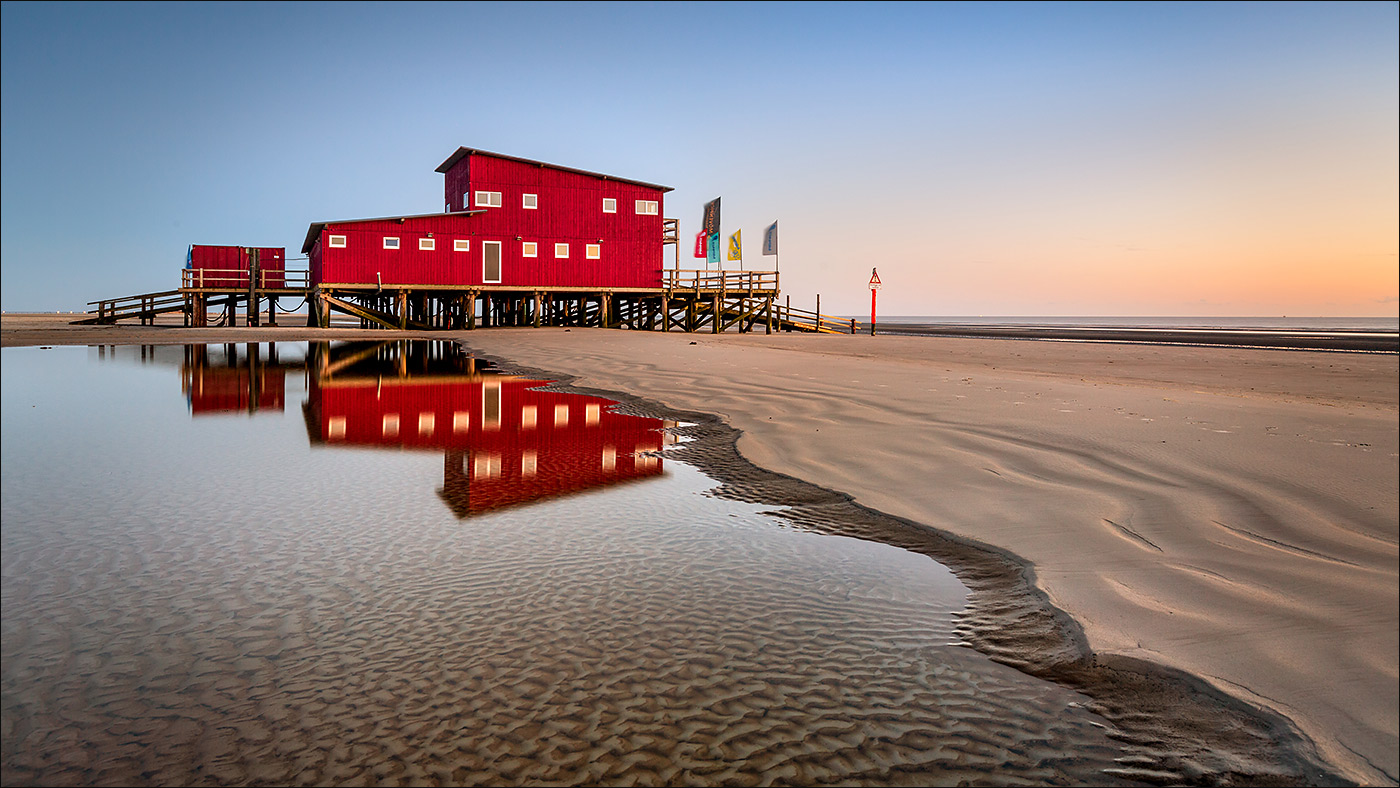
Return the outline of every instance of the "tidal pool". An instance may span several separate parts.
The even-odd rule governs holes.
[[[488,367],[450,343],[375,343],[3,349],[3,775],[5,784],[1059,784],[1120,782],[1133,758],[1077,693],[998,664],[959,643],[956,627],[969,591],[932,558],[878,541],[838,535],[785,516],[783,506],[716,496],[717,481],[678,457],[687,427]]]

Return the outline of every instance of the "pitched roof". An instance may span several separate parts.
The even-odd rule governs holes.
[[[436,213],[341,220],[333,220],[311,223],[301,250],[303,254],[309,254],[310,250],[326,225],[331,224],[345,224],[365,222],[388,221],[403,221],[409,219],[451,217],[455,216],[468,217],[486,212],[482,210],[455,211],[450,213]]]
[[[520,162],[601,179],[632,184],[665,192],[673,191],[673,187],[666,186],[569,167],[478,149],[459,147],[455,152],[436,168],[436,172],[445,173],[464,157],[469,155],[476,154]]]

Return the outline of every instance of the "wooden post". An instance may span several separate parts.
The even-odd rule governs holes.
[[[820,294],[817,294],[816,299],[816,328],[818,333],[820,333],[821,327],[820,298]]]
[[[476,327],[476,316],[478,304],[477,305],[478,294],[474,291],[470,291],[468,295],[467,322],[467,330],[474,330]]]
[[[766,300],[765,304],[766,324],[766,334],[771,335],[772,333],[772,322],[773,300],[771,294]]]
[[[270,295],[268,301],[269,318],[268,325],[276,327],[277,296],[273,295]]]

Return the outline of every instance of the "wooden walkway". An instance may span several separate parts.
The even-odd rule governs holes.
[[[307,326],[330,327],[332,312],[355,317],[364,329],[463,330],[496,326],[570,326],[694,332],[794,331],[820,333],[858,333],[860,322],[778,304],[779,276],[777,271],[713,271],[666,269],[659,288],[597,288],[482,285],[460,287],[326,283],[312,288],[307,271],[263,272],[258,286],[228,286],[240,272],[184,269],[181,289],[90,302],[88,314],[73,323],[97,324],[135,318],[150,326],[159,314],[182,312],[185,326],[236,325],[241,310],[246,325],[276,325],[277,313],[295,312],[304,304],[308,305]],[[293,310],[280,310],[279,302],[298,301]]]

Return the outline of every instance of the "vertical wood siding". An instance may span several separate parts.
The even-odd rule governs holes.
[[[599,288],[661,287],[663,264],[662,244],[663,190],[478,153],[465,156],[444,174],[444,202],[454,211],[485,210],[477,215],[445,215],[376,222],[328,223],[311,255],[312,281],[329,283],[463,286],[482,284],[483,241],[501,241],[502,285],[527,289],[565,286]],[[501,206],[483,208],[475,205],[475,191],[501,192]],[[653,215],[637,215],[636,200],[656,201],[659,210]],[[431,232],[437,243],[433,251],[419,251],[417,241]],[[347,235],[346,248],[330,248],[325,239],[330,234]],[[384,250],[382,240],[387,235],[401,238],[399,250]],[[526,258],[521,247],[525,241],[538,244],[538,257]],[[470,252],[453,252],[452,239],[470,240]],[[586,260],[586,245],[600,244],[600,259]],[[568,259],[554,257],[555,243],[569,244]],[[617,213],[603,213],[603,198],[617,199]],[[537,195],[537,209],[522,206],[525,193]]]
[[[191,269],[217,270],[224,273],[207,275],[203,280],[204,285],[210,287],[247,287],[250,258],[245,247],[235,246],[191,245],[188,263]],[[265,287],[283,287],[285,282],[285,248],[258,248],[260,270],[266,273],[263,281]]]

